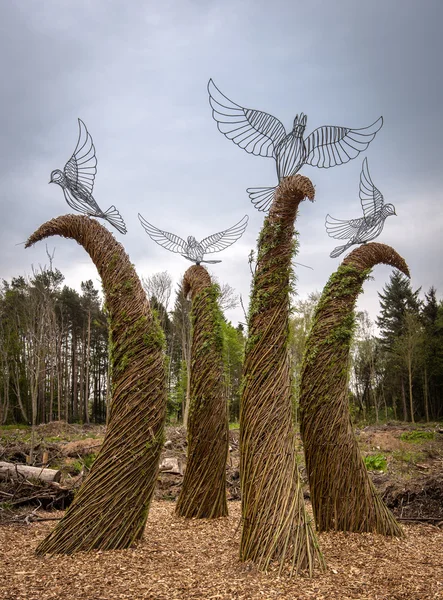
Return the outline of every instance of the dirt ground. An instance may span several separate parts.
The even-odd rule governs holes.
[[[46,512],[36,506],[13,502],[28,489],[23,482],[16,492],[3,482],[0,487],[0,600],[22,600],[79,599],[92,600],[135,599],[237,599],[400,600],[443,599],[443,428],[438,423],[412,427],[401,423],[387,426],[369,427],[356,431],[363,456],[382,458],[381,468],[370,473],[374,483],[404,527],[407,536],[400,540],[369,534],[328,533],[318,536],[328,566],[325,573],[316,573],[314,579],[279,577],[276,572],[260,573],[252,565],[238,561],[240,509],[238,430],[230,431],[230,451],[226,474],[230,517],[213,521],[180,519],[174,516],[175,499],[180,490],[183,475],[178,472],[161,472],[144,537],[137,547],[126,551],[82,553],[73,556],[35,557],[33,550],[54,525],[54,521],[25,523],[25,517],[33,514],[43,518],[61,517],[62,511]],[[54,423],[38,427],[36,463],[61,469],[63,473],[62,486],[74,488],[80,484],[101,444],[105,428],[93,426],[85,427]],[[24,462],[29,454],[29,429],[0,429],[0,460]],[[186,436],[182,427],[168,427],[162,460],[175,458],[182,471],[186,461]],[[300,469],[305,481],[305,498],[310,499],[300,442]],[[34,495],[42,492],[31,489]]]
[[[185,520],[174,516],[174,502],[155,501],[151,509],[144,537],[136,548],[124,551],[81,553],[71,556],[36,557],[33,552],[37,544],[52,529],[53,523],[38,523],[0,527],[1,600],[103,600],[126,599],[136,600],[225,599],[406,600],[422,600],[443,598],[443,530],[427,525],[406,525],[406,539],[388,539],[378,535],[332,533],[320,535],[320,543],[329,567],[325,573],[317,573],[313,579],[278,577],[274,571],[266,574],[257,571],[253,565],[238,561],[240,502],[229,503],[230,517],[216,520]]]

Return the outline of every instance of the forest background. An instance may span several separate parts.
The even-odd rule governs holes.
[[[73,423],[105,423],[109,409],[111,377],[108,359],[108,322],[100,292],[90,279],[81,283],[81,294],[64,284],[64,276],[53,264],[53,258],[48,254],[50,267],[42,267],[27,278],[20,276],[1,283],[0,295],[0,425],[17,424],[37,425],[55,420]],[[358,312],[349,367],[349,397],[351,413],[357,423],[387,422],[391,420],[426,421],[443,419],[443,302],[437,299],[437,291],[433,286],[426,292],[413,288],[409,280],[395,271],[379,296],[381,309],[374,324],[366,311]],[[191,327],[189,318],[190,302],[183,296],[180,285],[174,290],[172,276],[164,270],[142,280],[165,334],[167,360],[168,422],[187,424]],[[226,318],[223,322],[226,394],[228,398],[230,423],[238,422],[242,364],[246,334],[246,323],[239,323],[235,328]],[[314,292],[305,301],[293,296],[290,324],[290,342],[292,366],[294,374],[294,410],[297,419],[299,374],[305,345],[319,292]],[[241,301],[230,284],[220,284],[220,300],[222,311],[233,309]]]

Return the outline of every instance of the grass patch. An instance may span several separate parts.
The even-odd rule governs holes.
[[[238,430],[240,426],[239,422],[232,422],[230,423],[229,424],[229,429],[232,430]]]
[[[415,452],[404,450],[393,451],[392,455],[393,459],[400,462],[406,462],[404,463],[414,464],[423,460],[425,455],[421,452]]]
[[[368,471],[381,471],[385,472],[387,469],[387,461],[386,457],[382,454],[369,454],[366,456],[364,458],[365,465]]]
[[[400,437],[401,440],[413,443],[419,443],[424,440],[433,440],[435,437],[435,433],[431,431],[413,430],[411,431],[403,432]]]

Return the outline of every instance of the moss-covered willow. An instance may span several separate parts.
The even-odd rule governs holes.
[[[315,190],[308,178],[298,175],[285,179],[277,189],[274,200],[259,237],[257,264],[253,282],[248,323],[249,334],[245,352],[240,419],[240,431],[242,510],[242,532],[240,554],[241,560],[252,560],[262,569],[266,569],[272,561],[279,561],[281,570],[287,565],[292,575],[304,569],[311,575],[316,563],[323,567],[323,561],[309,517],[305,509],[300,478],[297,466],[291,395],[291,374],[288,350],[289,322],[289,296],[292,280],[291,260],[295,251],[294,224],[300,202],[306,197],[313,200]]]
[[[223,364],[223,345],[222,316],[218,303],[219,288],[212,284],[208,272],[201,266],[194,265],[186,271],[183,281],[183,292],[185,296],[191,293],[192,305],[191,311],[192,333],[190,386],[190,406],[187,437],[188,445],[187,465],[180,494],[177,502],[176,513],[181,516],[191,518],[215,518],[227,515],[226,482],[226,463],[228,451],[228,409]]]
[[[361,532],[376,532],[387,535],[402,536],[402,530],[375,490],[361,456],[351,423],[348,402],[348,362],[354,326],[354,306],[365,280],[374,266],[381,263],[391,265],[409,276],[408,268],[403,258],[391,247],[377,243],[369,243],[356,249],[345,258],[336,272],[330,277],[316,309],[312,327],[307,341],[301,374],[300,399],[301,432],[304,445],[312,504],[317,527],[319,531],[335,530]]]
[[[63,518],[49,535],[37,548],[37,553],[71,553],[96,549],[105,550],[127,548],[143,534],[150,503],[157,479],[159,456],[162,447],[166,405],[166,396],[163,333],[151,310],[137,274],[122,246],[103,225],[85,216],[65,215],[43,224],[27,241],[26,248],[44,238],[54,235],[75,239],[88,252],[102,279],[107,309],[109,314],[112,374],[112,397],[109,423],[102,447],[89,474]]]

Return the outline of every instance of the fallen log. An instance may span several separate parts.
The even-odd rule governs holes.
[[[6,479],[10,478],[15,479],[35,479],[47,482],[59,482],[62,474],[60,470],[58,470],[40,467],[34,467],[26,465],[3,462],[0,461],[0,479]]]

